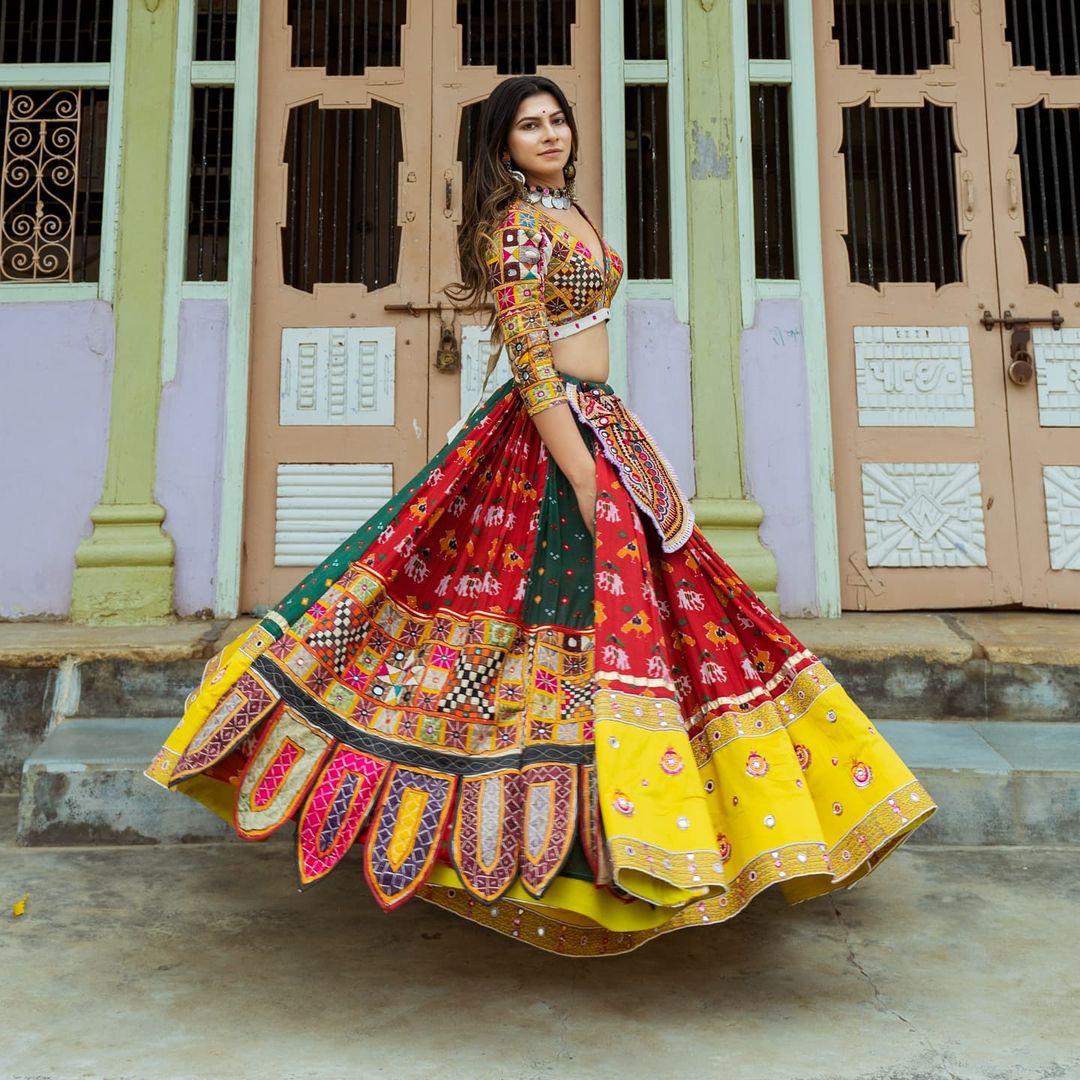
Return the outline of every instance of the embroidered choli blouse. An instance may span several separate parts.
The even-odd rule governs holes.
[[[507,208],[500,229],[489,248],[487,260],[489,284],[516,385],[530,416],[568,399],[565,384],[554,364],[551,343],[611,317],[609,306],[623,275],[623,261],[601,236],[602,251],[599,258],[560,221],[545,212],[541,206],[515,199]]]

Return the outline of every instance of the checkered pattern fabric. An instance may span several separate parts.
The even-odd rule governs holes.
[[[370,614],[351,596],[347,595],[328,612],[313,628],[306,640],[306,644],[323,662],[332,666],[335,673],[342,674],[357,647],[371,630]]]
[[[440,702],[437,711],[451,714],[460,719],[484,721],[490,723],[495,721],[495,706],[496,678],[502,662],[504,651],[468,647],[463,649],[457,660],[451,687]]]

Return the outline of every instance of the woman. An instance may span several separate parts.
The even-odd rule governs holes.
[[[606,320],[623,264],[572,197],[576,135],[571,108],[557,85],[541,77],[517,77],[501,82],[486,103],[477,162],[466,188],[458,297],[495,297],[495,345],[505,345],[514,376],[485,399],[431,462],[268,615],[211,661],[180,723],[146,774],[209,805],[248,839],[263,839],[293,818],[301,887],[322,878],[357,843],[368,886],[387,911],[415,896],[544,949],[578,956],[623,953],[668,930],[727,920],[769,885],[779,884],[792,904],[853,883],[872,869],[936,809],[930,796],[820,661],[776,618],[706,541],[667,461],[609,385]]]

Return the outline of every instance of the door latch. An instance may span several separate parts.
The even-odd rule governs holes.
[[[992,330],[994,326],[1000,324],[1006,329],[1010,329],[1019,324],[1050,323],[1056,331],[1064,324],[1064,318],[1057,309],[1053,309],[1050,316],[1038,317],[1033,317],[1013,315],[1010,309],[1006,308],[1002,317],[993,317],[988,308],[984,309],[981,318],[981,322],[985,329]]]

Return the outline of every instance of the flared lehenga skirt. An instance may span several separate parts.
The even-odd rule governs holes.
[[[820,660],[776,618],[705,539],[662,453],[610,386],[566,378],[576,420],[597,465],[595,540],[586,530],[573,489],[548,453],[511,380],[495,391],[429,464],[267,615],[213,658],[147,776],[205,803],[250,840],[263,839],[293,820],[300,886],[316,883],[356,846],[373,897],[388,911],[414,896],[553,952],[590,956],[625,952],[668,930],[724,921],[774,884],[794,903],[852,884],[872,869],[937,808],[926,790]]]

